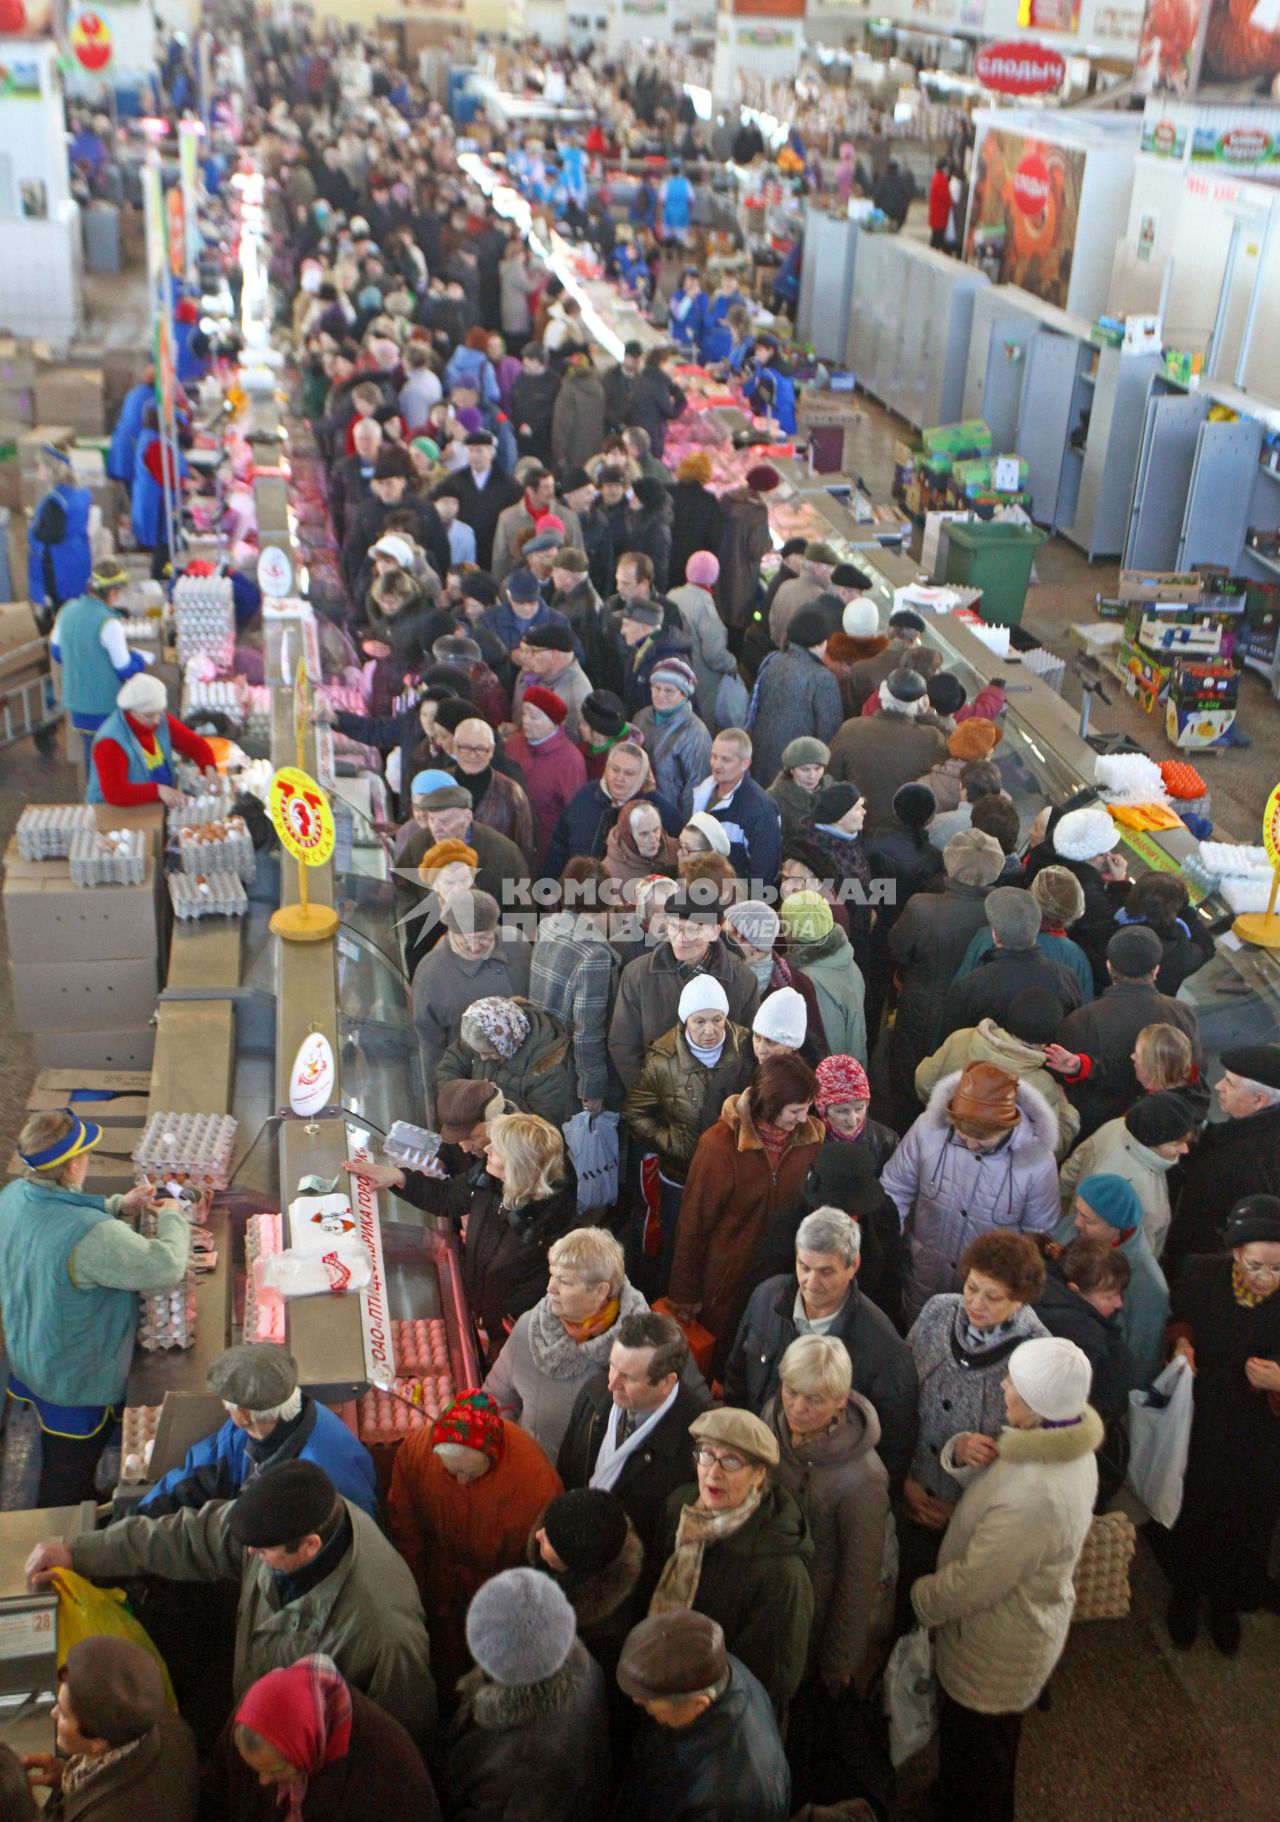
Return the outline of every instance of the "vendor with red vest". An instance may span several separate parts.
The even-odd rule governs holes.
[[[84,1193],[89,1151],[102,1139],[101,1128],[65,1109],[31,1114],[18,1137],[18,1152],[26,1171],[0,1191],[0,1298],[9,1370],[8,1397],[33,1407],[42,1432],[42,1468],[37,1505],[68,1505],[93,1496],[96,1465],[123,1400],[139,1321],[139,1292],[171,1292],[182,1284],[189,1257],[190,1225],[178,1202],[153,1200],[148,1184],[108,1198]],[[158,1211],[155,1237],[145,1238],[121,1218],[134,1215],[147,1205]]]
[[[93,742],[86,801],[130,808],[158,802],[173,807],[182,797],[176,785],[175,754],[211,774],[217,769],[213,747],[167,711],[167,693],[161,680],[143,672],[128,679],[118,693],[115,710],[102,725]]]

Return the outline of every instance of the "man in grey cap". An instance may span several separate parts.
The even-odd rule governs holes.
[[[769,611],[769,633],[776,648],[781,649],[787,646],[790,620],[797,609],[829,589],[834,571],[839,561],[838,555],[830,545],[817,541],[806,544],[802,569],[799,575],[779,588]]]
[[[1196,1014],[1190,1006],[1160,993],[1154,983],[1163,959],[1163,943],[1149,926],[1134,924],[1118,929],[1107,944],[1106,955],[1110,984],[1099,998],[1076,1009],[1064,1022],[1057,1043],[1046,1048],[1046,1065],[1063,1078],[1070,1100],[1080,1110],[1082,1140],[1108,1120],[1122,1117],[1143,1090],[1133,1067],[1133,1053],[1138,1034],[1150,1024],[1172,1025],[1188,1036],[1196,1069],[1203,1071],[1204,1059]]]
[[[986,1018],[1003,1027],[1013,998],[1024,989],[1049,989],[1061,1002],[1064,1016],[1081,1004],[1080,984],[1073,970],[1044,953],[1038,945],[1041,917],[1039,904],[1026,889],[1000,885],[989,892],[983,906],[994,944],[983,955],[980,965],[952,983],[945,999],[942,1032],[944,1037],[961,1028],[976,1027]]]
[[[622,1822],[784,1822],[791,1812],[791,1776],[768,1694],[753,1673],[726,1649],[722,1628],[714,1620],[692,1609],[652,1615],[632,1629],[623,1646],[617,1673],[618,1686],[645,1714],[633,1731],[631,1755],[623,1775],[615,1815]]]
[[[890,828],[893,821],[893,799],[900,786],[924,777],[936,766],[941,766],[948,757],[947,739],[935,724],[917,719],[928,705],[925,680],[915,671],[904,667],[893,670],[878,691],[882,711],[874,716],[861,715],[847,719],[831,741],[828,781],[853,782],[867,799],[867,831]]]
[[[289,1460],[315,1461],[327,1472],[339,1494],[376,1518],[378,1485],[369,1451],[337,1416],[300,1389],[296,1361],[282,1346],[269,1342],[234,1346],[217,1355],[206,1370],[206,1384],[223,1402],[229,1416],[220,1429],[193,1445],[182,1464],[164,1475],[138,1505],[137,1511],[155,1520],[184,1508],[199,1509],[210,1500],[234,1498],[247,1482]]]

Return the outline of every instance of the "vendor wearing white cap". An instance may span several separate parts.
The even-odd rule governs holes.
[[[95,565],[86,591],[67,601],[58,614],[50,642],[50,654],[60,667],[62,706],[83,738],[86,765],[95,733],[114,711],[120,686],[147,667],[142,655],[128,646],[119,607],[129,576],[114,556]]]
[[[1098,1481],[1095,1453],[1103,1440],[1103,1422],[1088,1402],[1092,1374],[1087,1356],[1075,1343],[1057,1336],[1025,1340],[1010,1354],[1003,1388],[1009,1423],[998,1439],[966,1431],[943,1447],[940,1465],[966,1487],[944,1535],[935,1573],[916,1580],[910,1593],[918,1621],[936,1631],[940,1708],[940,1814],[1013,1822],[1017,1754],[1023,1713],[1037,1700],[1065,1647],[1075,1599],[1074,1574],[1092,1519]]]
[[[209,743],[167,712],[167,691],[160,680],[144,672],[130,678],[119,691],[114,712],[108,716],[94,739],[86,798],[89,803],[106,803],[119,807],[133,807],[159,802],[171,807],[181,801],[181,792],[176,788],[175,753],[211,775],[216,771],[215,753]]]
[[[18,1152],[27,1172],[0,1191],[0,1301],[10,1373],[8,1396],[33,1405],[42,1428],[43,1462],[36,1505],[67,1505],[94,1496],[95,1470],[117,1409],[122,1406],[139,1318],[138,1292],[170,1292],[182,1283],[188,1260],[191,1227],[177,1202],[152,1202],[148,1185],[105,1198],[83,1193],[89,1152],[102,1138],[101,1128],[64,1110],[31,1114],[18,1137]],[[158,1210],[156,1237],[147,1240],[116,1216],[132,1216],[148,1205]]]

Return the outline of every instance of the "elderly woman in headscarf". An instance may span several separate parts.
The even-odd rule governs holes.
[[[653,803],[638,798],[624,805],[606,839],[603,869],[606,876],[619,882],[626,896],[626,888],[657,871],[676,868],[677,841],[665,831],[659,811]]]
[[[452,1079],[490,1080],[511,1100],[559,1127],[578,1110],[571,1033],[558,1018],[523,999],[491,996],[475,1001],[462,1016],[459,1037],[445,1051],[437,1067],[437,1087]]]
[[[528,1530],[561,1488],[560,1478],[538,1442],[505,1416],[487,1391],[463,1391],[432,1421],[409,1431],[397,1451],[387,1507],[391,1538],[415,1577],[426,1614],[434,1679],[441,1694],[449,1696],[470,1662],[465,1639],[466,1610],[473,1595],[493,1575],[523,1562]]]
[[[315,1653],[271,1671],[252,1684],[230,1720],[206,1771],[201,1813],[203,1822],[352,1822],[369,1815],[394,1815],[406,1822],[440,1822],[441,1811],[432,1782],[417,1749],[402,1726],[377,1703],[349,1686],[330,1657]]]

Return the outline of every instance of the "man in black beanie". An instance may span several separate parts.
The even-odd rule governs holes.
[[[1063,1078],[1069,1097],[1081,1114],[1081,1138],[1087,1137],[1107,1120],[1121,1117],[1142,1091],[1131,1058],[1140,1031],[1149,1024],[1170,1024],[1187,1035],[1197,1069],[1204,1067],[1197,1017],[1190,1007],[1158,992],[1154,982],[1163,958],[1163,944],[1155,932],[1142,925],[1130,925],[1117,930],[1106,946],[1109,986],[1099,998],[1076,1009],[1065,1020],[1056,1043],[1046,1048],[1046,1065]]]
[[[1220,1057],[1223,1073],[1213,1090],[1224,1119],[1209,1122],[1193,1155],[1187,1161],[1166,1247],[1164,1265],[1171,1284],[1175,1283],[1182,1261],[1191,1254],[1217,1252],[1222,1224],[1237,1202],[1257,1194],[1280,1196],[1280,1046],[1269,1044],[1241,1044],[1223,1050]]]
[[[427,1630],[413,1575],[370,1517],[338,1494],[318,1464],[300,1460],[283,1464],[249,1484],[234,1501],[213,1501],[198,1510],[185,1509],[159,1520],[131,1517],[68,1544],[39,1544],[28,1559],[27,1574],[33,1586],[44,1586],[58,1567],[109,1583],[125,1575],[152,1574],[178,1581],[226,1581],[240,1584],[232,1690],[237,1701],[260,1676],[316,1652],[332,1657],[348,1683],[385,1707],[425,1749],[436,1722],[436,1694],[429,1667]]]
[[[601,1666],[611,1684],[624,1639],[645,1610],[639,1593],[645,1550],[620,1497],[608,1490],[585,1487],[561,1494],[549,1504],[528,1542],[528,1562],[556,1580],[574,1610],[579,1637]]]

